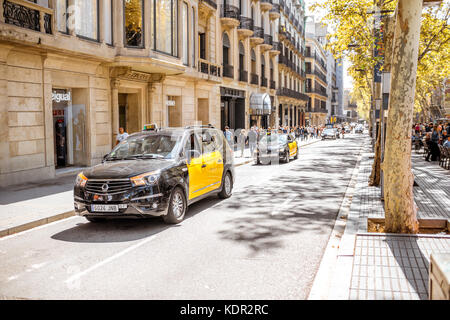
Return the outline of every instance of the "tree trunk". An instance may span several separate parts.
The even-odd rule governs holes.
[[[382,166],[385,180],[385,199],[386,233],[418,233],[417,208],[414,201],[413,186],[414,179],[411,169],[411,127],[412,127],[418,55],[422,6],[422,1],[412,0],[399,0],[398,4],[393,49],[389,111],[387,125],[385,158]]]
[[[378,186],[380,185],[381,173],[381,125],[380,127],[377,134],[377,138],[375,146],[375,156],[374,161],[372,167],[372,172],[369,181],[369,186]]]

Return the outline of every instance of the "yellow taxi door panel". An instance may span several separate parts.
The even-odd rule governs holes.
[[[223,159],[222,154],[220,151],[214,151],[211,155],[211,165],[212,169],[211,171],[212,175],[211,176],[212,190],[214,190],[218,189],[221,185],[222,178],[224,167]]]
[[[297,150],[297,146],[295,142],[291,142],[293,143],[289,143],[290,155],[292,156],[296,154]]]
[[[189,200],[190,200],[196,197],[196,191],[202,188],[206,185],[203,172],[204,172],[204,168],[202,168],[203,164],[203,160],[201,156],[197,158],[192,158],[190,163],[187,164],[189,179]]]

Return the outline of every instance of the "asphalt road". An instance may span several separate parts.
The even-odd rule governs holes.
[[[190,207],[185,222],[176,226],[167,226],[160,219],[142,220],[115,220],[100,224],[93,224],[80,217],[74,217],[6,238],[0,239],[0,297],[7,298],[44,299],[263,299],[306,299],[319,266],[360,150],[362,139],[360,135],[351,135],[342,140],[321,141],[302,148],[300,158],[287,164],[268,166],[250,164],[236,168],[236,180],[233,196],[223,202],[217,198],[206,199]]]

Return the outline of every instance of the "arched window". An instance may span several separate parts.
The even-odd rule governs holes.
[[[245,70],[245,48],[242,42],[240,40],[239,45],[239,69],[241,70]]]
[[[231,48],[229,38],[227,34],[228,33],[223,33],[223,65],[229,65],[229,62],[230,46]]]
[[[251,72],[254,74],[256,74],[256,55],[253,49],[251,51],[251,62],[252,60]]]

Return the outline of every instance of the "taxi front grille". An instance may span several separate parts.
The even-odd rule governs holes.
[[[126,192],[132,188],[131,182],[128,178],[123,180],[88,180],[86,186],[86,191],[93,193],[100,194],[110,194]]]

